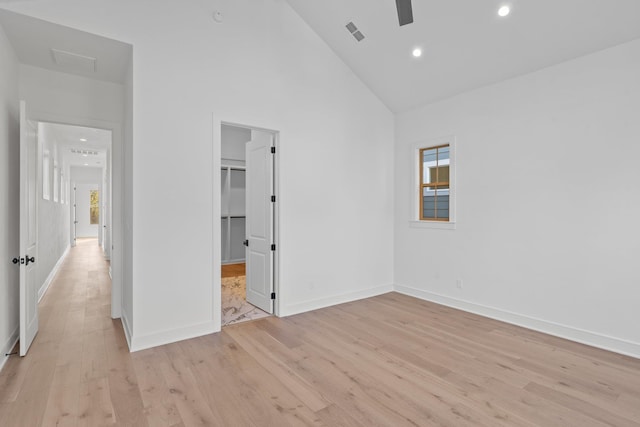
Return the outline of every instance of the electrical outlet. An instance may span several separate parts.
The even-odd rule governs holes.
[[[456,282],[456,286],[458,289],[462,289],[463,287],[463,280],[461,279],[457,279]]]

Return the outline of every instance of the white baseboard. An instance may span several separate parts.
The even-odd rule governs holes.
[[[1,372],[10,356],[4,356],[12,351],[19,339],[19,324],[0,349],[1,353],[0,354],[0,372]]]
[[[221,331],[216,329],[213,321],[186,327],[158,332],[146,335],[140,336],[131,335],[129,347],[131,352],[139,351],[150,348],[210,334]]]
[[[131,340],[132,333],[128,319],[124,312],[122,312],[120,317],[123,328],[128,346],[129,350],[132,351]]]
[[[52,269],[44,282],[38,291],[38,302],[40,302],[46,293],[53,280],[69,251],[71,247],[68,245],[65,250]]]
[[[286,306],[281,308],[280,316],[284,317],[335,305],[380,295],[393,291],[394,289],[393,285],[384,285],[377,287],[349,293],[318,299],[306,301]]]
[[[457,299],[401,285],[395,285],[394,288],[396,292],[476,314],[562,338],[640,359],[640,343],[633,342],[576,328],[503,310]]]

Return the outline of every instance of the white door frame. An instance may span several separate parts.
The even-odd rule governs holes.
[[[111,269],[111,318],[120,318],[122,313],[122,293],[124,236],[123,232],[124,214],[124,140],[120,123],[41,112],[31,111],[32,120],[42,122],[101,129],[111,131],[112,139],[110,152],[111,162],[111,197],[109,201],[111,206],[112,247],[118,246],[110,253]]]
[[[273,306],[273,315],[279,316],[283,305],[282,296],[280,289],[281,263],[280,250],[280,203],[281,199],[280,186],[280,162],[279,158],[281,131],[275,129],[281,128],[268,123],[263,123],[262,119],[228,119],[222,120],[214,113],[213,120],[213,154],[212,195],[213,212],[212,225],[213,260],[212,275],[213,292],[212,305],[213,323],[216,331],[221,331],[221,305],[221,203],[221,193],[220,186],[213,183],[220,179],[221,157],[221,133],[222,125],[226,125],[267,132],[273,134],[276,153],[274,160],[274,192],[277,196],[273,216],[273,242],[276,246],[273,259],[273,292],[277,293]],[[254,123],[249,125],[245,123]]]
[[[71,237],[70,235],[71,243],[71,247],[75,247],[77,243],[77,218],[76,185],[75,181],[70,183],[70,196],[71,194],[70,206],[72,213],[70,216],[70,229]]]

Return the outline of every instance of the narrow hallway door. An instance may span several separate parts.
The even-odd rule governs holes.
[[[246,297],[248,302],[269,313],[273,313],[272,291],[273,287],[273,241],[273,204],[272,200],[273,190],[273,135],[265,132],[252,132],[252,140],[246,144],[246,165],[247,169],[246,184],[246,246]]]
[[[26,103],[21,100],[20,105],[20,229],[19,254],[18,258],[20,271],[19,275],[20,295],[20,347],[19,352],[20,356],[25,356],[38,331],[38,291],[36,281],[36,269],[34,263],[36,262],[38,238],[37,221],[36,171],[37,165],[37,127],[32,121],[28,120]]]

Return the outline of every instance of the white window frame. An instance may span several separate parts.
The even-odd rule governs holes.
[[[50,150],[43,150],[42,171],[42,196],[44,200],[51,200],[51,175],[50,171],[51,167],[50,158]]]
[[[409,221],[410,227],[415,228],[454,230],[456,226],[456,140],[454,134],[447,136],[421,141],[414,144],[411,150],[411,186],[412,190],[411,197],[411,217]],[[449,221],[425,220],[420,220],[420,208],[419,204],[420,184],[420,152],[422,149],[434,147],[444,145],[449,145],[450,150],[449,183]]]

